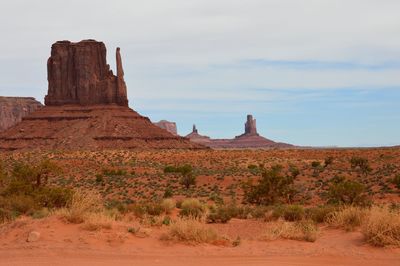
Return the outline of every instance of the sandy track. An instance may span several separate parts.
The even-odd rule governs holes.
[[[321,234],[315,243],[286,240],[279,240],[268,242],[255,240],[254,237],[262,232],[263,223],[258,221],[233,219],[226,225],[211,225],[219,232],[233,238],[237,234],[241,236],[242,241],[239,247],[207,245],[199,245],[193,246],[177,243],[166,243],[159,240],[160,234],[166,229],[158,228],[152,228],[149,237],[140,238],[127,233],[126,225],[114,225],[112,229],[93,232],[83,230],[79,225],[66,224],[55,217],[51,217],[41,220],[24,219],[0,228],[0,265],[70,265],[74,266],[87,265],[145,265],[177,266],[184,265],[228,266],[241,265],[354,265],[370,266],[387,265],[393,266],[400,265],[400,249],[376,248],[365,244],[359,232],[348,233],[340,230],[334,230],[327,228],[321,228]],[[39,241],[30,243],[26,242],[27,235],[32,229],[42,233]]]

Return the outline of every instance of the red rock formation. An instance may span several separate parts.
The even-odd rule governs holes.
[[[235,149],[254,148],[252,149],[264,148],[287,148],[294,147],[293,145],[284,143],[278,143],[268,139],[261,136],[257,133],[256,121],[251,115],[247,115],[247,121],[245,124],[245,133],[232,139],[212,139],[206,136],[199,135],[197,130],[194,125],[192,133],[191,133],[185,137],[189,138],[193,142],[197,143],[213,148]]]
[[[84,149],[94,150],[103,149],[147,149],[151,148],[160,149],[204,149],[204,146],[191,142],[187,139],[174,135],[152,124],[149,118],[140,115],[128,107],[126,88],[119,47],[116,54],[117,68],[117,76],[113,75],[106,63],[106,52],[105,45],[101,42],[89,40],[76,43],[72,43],[68,41],[57,42],[52,47],[51,57],[48,61],[48,79],[49,83],[48,94],[45,99],[46,106],[23,118],[22,122],[0,134],[0,150],[37,149],[79,150]]]
[[[250,135],[258,135],[256,125],[256,120],[255,118],[254,120],[252,115],[247,115],[247,120],[245,124],[245,134]]]
[[[0,131],[3,131],[13,126],[22,120],[22,118],[26,116],[42,106],[42,104],[33,98],[29,97],[0,97]]]
[[[47,62],[48,74],[48,93],[45,98],[45,104],[58,106],[68,104],[92,105],[99,104],[108,104],[112,103],[123,106],[128,106],[126,87],[123,77],[123,72],[121,58],[119,48],[117,48],[116,56],[117,60],[117,76],[113,75],[112,71],[106,61],[106,48],[103,42],[99,42],[92,40],[86,40],[77,43],[73,43],[68,41],[59,41],[52,45],[51,55]]]
[[[175,122],[171,122],[164,120],[162,120],[154,124],[157,126],[163,129],[164,129],[170,133],[176,136],[178,135],[177,132],[177,127]]]
[[[194,126],[193,124],[193,128],[191,133],[184,137],[191,139],[189,140],[195,143],[198,143],[203,145],[211,147],[211,141],[210,137],[202,135],[199,134],[197,129],[195,124]]]

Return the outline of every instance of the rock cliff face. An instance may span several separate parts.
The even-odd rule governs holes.
[[[28,115],[42,106],[42,104],[33,98],[27,97],[0,97],[0,132],[5,130],[13,126],[22,120],[22,118]]]
[[[51,56],[48,61],[48,93],[45,99],[46,106],[23,118],[21,122],[0,134],[0,150],[38,149],[45,150],[88,150],[111,149],[204,149],[205,147],[181,137],[175,136],[151,123],[150,119],[142,116],[128,107],[128,103],[120,50],[116,51],[117,73],[115,77],[106,62],[106,49],[104,43],[91,40],[87,40],[77,43],[72,43],[68,41],[56,42],[52,47]]]
[[[289,148],[294,146],[290,144],[282,143],[275,142],[261,136],[257,132],[256,121],[252,115],[247,115],[247,120],[245,124],[245,130],[244,134],[238,136],[233,139],[212,139],[206,136],[199,135],[197,129],[194,125],[192,133],[191,133],[185,137],[189,138],[193,142],[201,144],[212,148],[235,149],[244,149],[251,148],[255,149],[278,148]]]
[[[106,48],[103,42],[99,42],[92,40],[85,40],[77,43],[73,43],[68,41],[59,41],[52,45],[51,51],[51,55],[47,62],[48,74],[48,93],[45,98],[45,104],[48,106],[58,106],[68,104],[91,105],[112,103],[123,106],[128,106],[127,94],[119,47],[116,52],[117,72],[117,76],[114,75],[106,61]]]
[[[153,124],[155,124],[157,126],[163,129],[164,129],[170,133],[176,136],[178,135],[177,132],[177,127],[175,122],[165,121],[167,120],[162,120]]]

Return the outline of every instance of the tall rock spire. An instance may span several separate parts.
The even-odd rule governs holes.
[[[253,119],[253,116],[249,114],[248,116],[247,114],[247,120],[245,124],[245,134],[250,135],[258,135],[257,130],[256,123],[256,119]]]
[[[126,84],[124,80],[124,73],[122,64],[122,60],[119,47],[117,47],[116,52],[116,58],[117,78],[117,92],[116,99],[118,104],[123,105],[128,105]]]

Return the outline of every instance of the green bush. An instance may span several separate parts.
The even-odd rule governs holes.
[[[369,205],[365,194],[365,189],[364,185],[355,181],[350,180],[340,177],[335,177],[331,182],[328,192],[328,203],[340,204],[353,205]]]
[[[321,166],[321,162],[317,161],[313,161],[311,164],[311,165],[313,168],[317,168]]]
[[[164,192],[163,198],[171,198],[173,196],[173,192],[172,188],[168,187],[167,187]]]
[[[164,213],[164,209],[160,202],[152,202],[150,203],[143,203],[131,204],[127,206],[127,211],[132,212],[133,212],[136,217],[141,218],[145,216],[145,215],[158,216]]]
[[[284,214],[283,216],[285,220],[290,221],[298,221],[303,219],[305,215],[305,212],[303,207],[299,205],[287,205],[285,209]]]
[[[194,175],[190,174],[185,174],[187,175],[183,175],[180,180],[180,184],[184,186],[187,190],[188,188],[189,190],[190,186],[194,186],[196,183],[196,177]]]
[[[337,207],[330,205],[326,205],[324,206],[308,208],[305,210],[305,214],[306,218],[311,220],[315,222],[316,223],[323,223],[327,221],[327,218],[329,218],[331,214],[337,211]]]
[[[207,222],[210,223],[227,223],[231,218],[235,217],[236,213],[236,208],[233,206],[219,206],[210,209],[210,212],[207,217]]]
[[[295,193],[295,190],[293,186],[294,179],[293,176],[283,175],[282,172],[282,166],[277,165],[268,170],[264,170],[261,178],[255,186],[251,180],[243,184],[244,198],[244,202],[254,204],[260,204],[265,205],[274,204],[283,201],[289,201]]]
[[[72,190],[64,188],[56,187],[42,187],[34,191],[33,196],[35,201],[40,207],[53,208],[60,208],[64,207],[69,203],[72,198],[72,194],[73,194]]]
[[[183,175],[186,175],[193,172],[193,167],[190,165],[186,164],[184,165],[175,167],[170,165],[165,167],[164,169],[164,173],[179,173]]]
[[[280,206],[275,206],[273,209],[272,215],[274,219],[282,218],[286,220],[287,221],[297,221],[302,220],[305,216],[305,211],[303,207],[299,205],[278,205]]]

